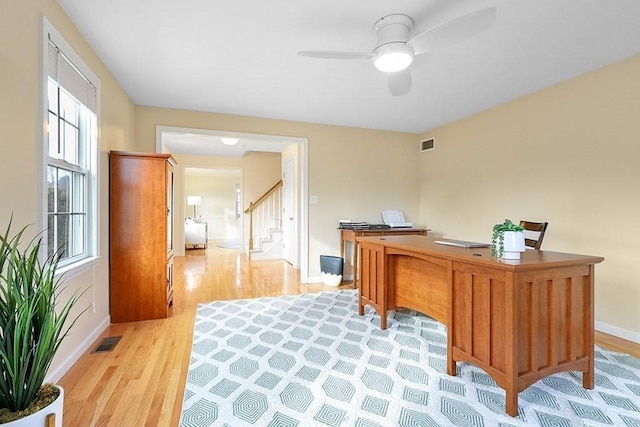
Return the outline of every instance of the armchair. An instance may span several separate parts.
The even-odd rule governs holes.
[[[207,240],[208,224],[205,222],[199,222],[195,220],[190,218],[185,218],[185,248],[190,249],[204,248],[205,250],[207,247]]]

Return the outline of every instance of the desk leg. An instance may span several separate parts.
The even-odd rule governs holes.
[[[346,240],[344,239],[344,235],[342,230],[340,230],[340,256],[344,261],[345,257],[345,252],[346,252],[345,248],[346,244]],[[343,272],[343,281],[344,279],[344,270]]]
[[[353,245],[352,263],[353,269],[353,283],[354,289],[359,289],[358,284],[358,273],[359,268],[358,263],[359,259],[358,248],[358,244],[357,240],[354,240]]]
[[[380,314],[380,326],[381,330],[386,330],[387,328],[387,314],[388,313],[384,312]]]
[[[594,387],[594,375],[593,371],[589,371],[587,372],[583,372],[583,387],[586,389],[593,389]]]
[[[448,355],[447,360],[447,374],[451,376],[457,376],[457,365],[456,363],[451,356]]]
[[[583,387],[587,389],[594,389],[594,364],[595,352],[594,319],[594,313],[595,309],[594,304],[594,285],[595,269],[594,265],[590,265],[590,269],[589,273],[590,279],[586,294],[587,297],[585,302],[584,311],[586,314],[585,325],[585,343],[587,350],[588,363],[587,370],[583,372]]]
[[[511,416],[514,417],[518,416],[518,393],[513,390],[506,390],[506,396],[505,400],[506,406],[506,413]]]

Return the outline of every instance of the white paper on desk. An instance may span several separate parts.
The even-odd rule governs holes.
[[[383,221],[385,224],[396,223],[404,223],[405,219],[402,211],[398,210],[384,210],[386,211],[382,211],[382,215]]]

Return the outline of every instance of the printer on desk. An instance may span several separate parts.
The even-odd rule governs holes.
[[[392,228],[412,228],[412,223],[405,221],[404,215],[402,211],[398,210],[386,210],[382,212],[382,217],[384,224],[385,224]]]

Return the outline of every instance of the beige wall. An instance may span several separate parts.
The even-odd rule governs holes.
[[[63,344],[49,372],[49,378],[55,381],[92,342],[95,337],[108,325],[108,159],[105,152],[112,148],[125,149],[134,136],[134,106],[129,99],[54,0],[30,1],[7,0],[0,7],[0,26],[3,35],[0,39],[0,132],[2,138],[0,145],[0,196],[3,201],[0,205],[0,229],[4,230],[12,213],[15,227],[33,224],[32,231],[43,228],[39,211],[41,206],[42,134],[43,127],[42,110],[42,15],[48,19],[101,81],[102,96],[100,107],[100,183],[99,210],[100,222],[99,247],[101,258],[94,269],[67,278],[70,290],[90,288],[76,309],[94,305],[81,318]]]
[[[241,224],[242,214],[238,220],[236,214],[236,183],[240,184],[241,178],[239,169],[234,172],[228,171],[224,173],[185,173],[185,196],[183,200],[184,213],[188,216],[194,216],[194,206],[187,206],[187,197],[192,195],[201,197],[201,205],[195,207],[197,217],[201,220],[207,222],[208,239],[230,239],[240,240],[242,229]]]
[[[156,126],[179,127],[308,138],[308,194],[318,196],[319,204],[309,204],[309,276],[318,281],[320,275],[319,258],[320,254],[339,255],[339,235],[336,227],[340,219],[364,220],[377,223],[381,222],[380,212],[385,209],[402,209],[409,220],[418,223],[418,140],[415,134],[402,133],[257,118],[137,106],[136,111],[136,151],[156,151]],[[276,183],[277,179],[266,183]]]
[[[596,321],[599,328],[640,342],[640,250],[637,244],[640,228],[640,80],[640,55],[629,59],[426,133],[422,137],[436,137],[436,149],[420,155],[420,222],[446,236],[484,241],[490,241],[492,225],[507,218],[550,222],[542,249],[602,256],[606,260],[596,267]]]

